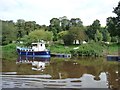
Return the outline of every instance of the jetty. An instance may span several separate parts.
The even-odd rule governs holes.
[[[110,61],[120,61],[120,55],[107,55],[107,60]]]
[[[71,58],[71,54],[65,54],[55,53],[51,53],[51,56],[54,57],[60,57],[67,58]]]

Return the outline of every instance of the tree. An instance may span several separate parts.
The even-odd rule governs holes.
[[[50,25],[51,27],[55,27],[55,28],[57,31],[58,34],[60,31],[60,20],[56,18],[52,18],[50,21]]]
[[[102,33],[99,32],[99,30],[97,30],[95,36],[95,41],[97,42],[98,41],[102,41],[103,38]]]
[[[71,27],[69,31],[69,32],[73,37],[74,40],[80,40],[81,41],[86,40],[86,35],[83,27]]]
[[[86,34],[88,35],[89,39],[90,40],[94,40],[94,36],[95,32],[92,28],[91,24],[90,26],[87,26],[86,29]]]
[[[58,37],[59,39],[63,39],[66,34],[67,36],[68,32],[69,31],[62,31],[58,33]]]
[[[101,32],[103,36],[103,41],[108,42],[112,41],[111,40],[111,37],[109,32],[108,31],[105,27],[103,28],[102,26],[101,31]]]
[[[107,19],[106,26],[107,24],[107,29],[111,36],[116,36],[117,34],[116,35],[117,31],[116,26],[117,22],[115,17],[108,17]]]
[[[73,37],[70,33],[67,33],[63,38],[64,44],[67,45],[72,45],[73,43],[74,38]]]
[[[11,42],[16,40],[16,31],[17,33],[15,25],[16,24],[12,21],[2,21],[2,45],[6,45],[10,43],[11,43]]]
[[[111,40],[110,32],[109,34],[107,31],[105,41],[108,42],[112,41]]]
[[[42,27],[38,24],[35,25],[35,30],[37,30],[41,28]]]
[[[61,30],[60,25],[60,20],[56,18],[52,18],[50,21],[49,31],[52,31],[54,36],[53,40],[56,41],[58,37],[57,36],[57,32],[58,34]]]
[[[26,35],[27,35],[32,31],[34,31],[36,26],[35,27],[36,23],[35,21],[27,21],[26,23],[25,21],[25,26],[24,27]]]
[[[118,6],[114,8],[114,11],[113,12],[117,15],[116,20],[117,24],[116,22],[116,36],[117,34],[120,38],[120,0],[118,3]]]
[[[120,0],[118,3],[118,6],[114,8],[114,11],[112,11],[116,14],[117,14],[118,17],[120,17]]]
[[[73,41],[76,40],[82,41],[87,39],[87,36],[85,32],[83,27],[71,27],[69,31],[67,31],[69,32],[65,34],[63,38],[64,43],[67,45],[73,44]]]
[[[92,26],[93,30],[100,30],[101,26],[100,22],[97,18],[93,23]]]
[[[114,17],[108,17],[107,19],[107,23],[106,26],[107,24],[107,29],[109,32],[112,38],[111,42],[112,41],[119,41],[115,39],[119,39],[120,37],[120,0],[118,3],[118,6],[114,8],[113,13],[114,13],[118,16]]]
[[[98,29],[100,32],[101,28],[101,25],[99,20],[97,19],[95,21],[94,20],[92,24],[93,25],[87,26],[87,28],[86,32],[90,40],[94,40],[95,39],[95,35]]]
[[[49,26],[49,31],[52,31],[53,35],[53,41],[57,41],[58,37],[57,35],[57,31],[55,27]]]
[[[29,35],[25,35],[24,38],[21,39],[26,42],[25,44],[29,45],[33,42],[36,42],[40,40],[51,41],[53,37],[53,33],[48,31],[46,31],[42,29],[40,30],[36,30],[29,33]]]
[[[25,24],[25,20],[21,19],[18,19],[16,23],[17,29],[17,37],[18,39],[23,37],[25,34],[25,29],[24,31]]]
[[[45,36],[43,40],[48,41],[52,41],[53,39],[53,33],[48,31],[45,31]]]
[[[61,18],[61,28],[63,31],[68,30],[69,30],[70,26],[70,21],[67,19],[63,18],[62,20]]]
[[[113,36],[115,37],[111,37],[111,42],[118,42],[118,36]]]
[[[70,25],[76,27],[76,26],[79,27],[83,26],[83,23],[80,18],[71,18],[70,23]]]

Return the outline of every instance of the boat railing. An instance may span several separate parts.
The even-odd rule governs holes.
[[[24,48],[17,46],[16,48],[23,51],[35,51],[31,48],[25,48],[24,46]]]

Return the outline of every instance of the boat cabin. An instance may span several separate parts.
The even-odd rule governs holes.
[[[45,43],[41,42],[37,43],[32,43],[32,50],[35,51],[45,51],[46,50]]]

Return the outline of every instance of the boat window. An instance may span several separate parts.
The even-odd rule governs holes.
[[[42,44],[41,45],[42,47]]]
[[[32,46],[37,46],[37,44],[32,44]]]

